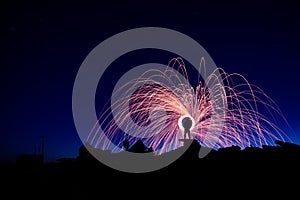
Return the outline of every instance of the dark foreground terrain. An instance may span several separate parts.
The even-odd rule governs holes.
[[[109,168],[85,153],[82,147],[78,157],[61,159],[57,162],[35,165],[23,161],[15,163],[1,165],[2,195],[7,194],[10,199],[17,198],[59,199],[63,198],[68,199],[74,198],[79,199],[106,199],[159,198],[163,195],[171,197],[179,195],[188,198],[188,196],[197,196],[201,198],[208,195],[213,199],[220,197],[224,198],[233,197],[240,199],[256,198],[263,197],[267,198],[276,197],[293,198],[298,199],[300,191],[300,146],[290,143],[276,141],[277,146],[264,146],[260,148],[250,147],[242,150],[235,146],[212,151],[205,157],[199,160],[198,155],[200,147],[195,140],[183,156],[165,168],[150,173],[125,173]]]

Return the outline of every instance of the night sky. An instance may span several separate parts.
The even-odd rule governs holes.
[[[19,2],[13,1],[1,2],[0,10],[1,30],[0,34],[1,58],[1,107],[0,160],[14,160],[17,155],[24,153],[33,153],[35,145],[40,146],[40,135],[48,136],[45,145],[46,160],[53,160],[64,157],[76,157],[82,143],[77,134],[73,120],[72,111],[72,95],[73,85],[78,69],[85,58],[92,49],[108,37],[123,31],[134,28],[152,26],[170,28],[181,32],[191,37],[200,43],[210,55],[216,64],[230,73],[236,72],[242,74],[252,83],[263,89],[278,105],[285,115],[292,129],[287,131],[293,142],[300,145],[300,127],[298,119],[300,98],[298,73],[300,65],[299,57],[300,53],[300,8],[297,4],[286,1],[275,3],[271,1],[246,1],[225,1],[221,3],[210,1],[193,4],[183,2],[164,4],[151,1],[136,3],[77,3],[71,2],[59,3],[37,1]],[[154,54],[152,56],[140,56],[135,60],[133,55],[125,61],[131,65],[158,59]],[[106,78],[110,79],[112,75],[116,77],[127,69],[117,70],[113,68]],[[101,91],[102,96],[109,93],[109,87],[106,91]]]

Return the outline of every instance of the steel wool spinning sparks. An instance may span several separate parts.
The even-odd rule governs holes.
[[[154,151],[162,153],[173,150],[183,145],[179,140],[183,138],[186,127],[188,127],[191,137],[204,146],[216,149],[228,146],[237,145],[243,148],[250,146],[257,146],[273,144],[275,140],[289,140],[288,138],[275,122],[279,118],[286,122],[280,110],[273,100],[269,97],[258,87],[249,83],[241,74],[229,74],[219,67],[217,73],[208,74],[205,81],[201,80],[201,74],[198,75],[198,84],[195,88],[190,85],[186,67],[181,58],[173,58],[164,69],[148,69],[141,75],[118,88],[114,92],[112,98],[117,99],[111,105],[102,112],[97,123],[102,127],[103,133],[95,126],[91,131],[86,141],[97,148],[118,152],[122,150],[122,142],[126,139],[132,144],[141,139],[146,146],[152,147]],[[205,61],[202,57],[200,67],[205,70]],[[184,124],[187,119],[189,124]],[[221,104],[226,106],[218,106]]]
[[[191,116],[187,115],[185,115],[181,116],[178,120],[178,126],[182,132],[183,131],[184,131],[185,128],[184,127],[185,122],[189,122],[191,124],[187,125],[189,126],[188,129],[192,130],[195,126],[195,122],[193,118]]]

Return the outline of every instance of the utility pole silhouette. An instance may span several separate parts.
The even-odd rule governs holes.
[[[42,141],[42,153],[41,151],[42,156],[42,160],[44,163],[44,149],[45,145],[44,147],[45,141],[45,140],[47,137],[43,135],[41,136],[40,137]]]

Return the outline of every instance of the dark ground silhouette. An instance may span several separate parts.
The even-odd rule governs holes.
[[[137,153],[142,153],[153,152],[153,151],[152,147],[149,148],[145,146],[143,142],[140,140],[139,140],[129,148],[129,145],[127,140],[126,139],[123,143],[124,149],[130,152]]]
[[[12,199],[15,196],[27,197],[48,198],[54,199],[57,198],[89,198],[103,199],[106,194],[112,198],[125,198],[125,196],[132,198],[140,191],[147,196],[160,197],[159,193],[176,196],[177,194],[197,196],[200,198],[205,194],[209,194],[213,197],[220,195],[223,197],[228,197],[232,196],[239,197],[238,192],[246,196],[260,197],[267,194],[268,198],[286,194],[285,199],[289,196],[298,195],[300,175],[300,146],[288,142],[276,141],[277,146],[263,146],[262,148],[250,147],[243,149],[235,146],[213,150],[205,157],[201,159],[198,158],[198,153],[201,146],[194,140],[191,145],[181,157],[170,165],[164,168],[154,172],[138,174],[121,172],[110,168],[96,160],[89,153],[84,146],[80,146],[77,158],[64,158],[60,159],[56,162],[37,165],[29,165],[24,161],[17,163],[1,164],[1,179],[3,192],[8,194]],[[136,147],[145,147],[139,142]]]

